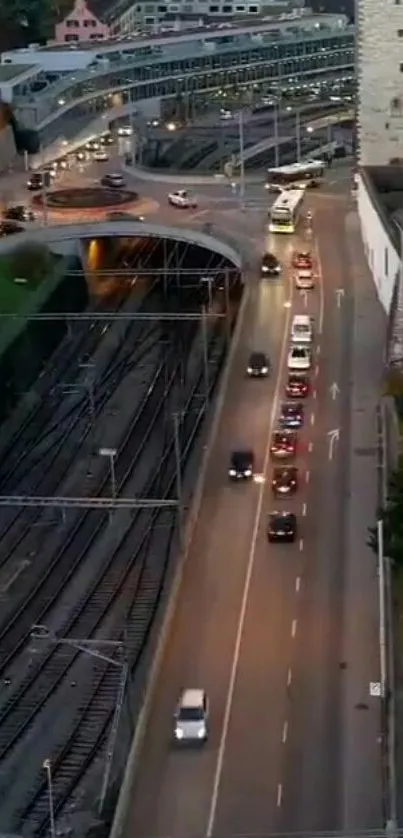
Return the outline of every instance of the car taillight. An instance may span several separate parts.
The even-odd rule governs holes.
[[[288,445],[287,448],[288,451],[291,452],[293,451],[293,447],[292,445]]]

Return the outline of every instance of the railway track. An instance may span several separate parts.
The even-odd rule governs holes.
[[[31,584],[29,594],[7,622],[0,630],[0,674],[5,672],[27,637],[33,623],[37,623],[44,619],[44,609],[48,609],[63,587],[77,569],[82,559],[100,528],[101,520],[98,513],[91,511],[76,513],[66,540],[61,543],[57,543],[49,561],[42,570],[42,574],[30,580]],[[139,454],[143,452],[144,442],[151,427],[149,417],[150,409],[154,415],[158,405],[163,406],[162,399],[166,391],[166,356],[156,369],[153,381],[148,382],[144,396],[121,443],[116,463],[116,476],[119,484],[126,475],[127,468],[136,465]],[[99,495],[109,483],[109,475],[107,471],[95,491]],[[137,466],[137,477],[141,476],[140,470]],[[177,349],[173,346],[173,353]]]
[[[11,437],[7,440],[7,447],[0,451],[0,485],[4,484],[3,465],[14,458],[19,450],[23,451],[22,442],[25,448],[35,444],[36,435],[49,420],[54,413],[56,405],[53,399],[46,400],[49,391],[56,386],[59,379],[65,377],[69,383],[75,380],[79,371],[78,365],[84,353],[91,355],[95,350],[102,339],[103,324],[99,322],[89,334],[85,324],[79,324],[78,334],[72,339],[67,338],[63,339],[61,344],[52,355],[45,369],[35,385],[34,392],[38,400]],[[126,295],[120,295],[114,304],[109,303],[108,311],[118,311],[124,303]],[[101,305],[94,308],[94,312],[100,311]],[[101,309],[105,311],[105,303]]]
[[[107,584],[105,575],[97,583],[92,593],[98,600],[95,610],[82,603],[83,610],[76,619],[86,621],[85,626],[88,633],[90,615],[100,622],[106,614],[114,616],[107,594],[120,604],[116,611],[113,638],[122,638],[122,625],[127,625],[126,635],[132,668],[138,665],[150,627],[154,618],[165,576],[175,527],[175,513],[170,513],[165,527],[155,536],[155,526],[162,512],[146,513],[139,511],[110,560],[109,568],[113,568],[115,581],[112,590]],[[68,741],[63,743],[56,754],[52,753],[52,765],[56,813],[60,811],[70,797],[83,773],[87,771],[107,734],[117,697],[116,667],[103,663],[97,663],[91,682],[83,695],[81,713],[73,722]],[[184,419],[182,425],[182,467],[186,466],[204,414],[200,407],[200,394],[205,382],[202,366],[189,392],[184,407]],[[166,426],[162,458],[145,490],[148,496],[172,497],[175,484],[175,456],[172,430]],[[39,774],[37,786],[31,792],[31,798],[19,814],[23,822],[29,822],[35,835],[39,835],[48,828],[48,805],[45,786]],[[61,679],[77,663],[78,653],[74,650],[66,657],[59,658],[59,668],[63,664],[64,670]],[[219,369],[225,351],[222,339],[216,358],[216,374]],[[70,631],[73,635],[83,636],[84,624],[71,624]],[[217,333],[210,342],[210,353],[217,348]],[[217,374],[211,377],[211,391],[215,386]],[[116,572],[117,562],[121,567],[120,577]],[[48,654],[51,661],[55,654],[54,650]],[[103,611],[99,607],[99,598],[103,601]],[[90,633],[96,632],[96,625]],[[133,543],[137,545],[133,553]]]
[[[8,473],[7,491],[16,494],[38,494],[51,495],[63,481],[70,470],[73,461],[92,429],[88,419],[88,409],[84,399],[69,409],[67,424],[58,426],[60,431],[44,432],[32,454],[21,454]],[[119,346],[111,359],[110,365],[94,397],[94,403],[96,418],[100,415],[114,392],[121,384],[127,374],[147,358],[148,363],[151,368],[153,357],[150,352],[158,347],[157,329],[144,322],[136,325],[143,327],[136,337],[143,340],[136,352],[124,352],[124,345]],[[42,512],[36,509],[20,511],[11,509],[1,512],[2,527],[0,534],[1,544],[0,569],[9,561],[15,551],[22,543]],[[143,381],[142,387],[139,379],[140,393],[145,391],[148,385],[148,380]],[[74,440],[73,444],[68,444],[69,437],[74,433]],[[149,342],[145,341],[148,332]],[[141,370],[139,378],[144,374]],[[131,330],[135,329],[132,323]],[[26,553],[30,552],[27,546]]]
[[[86,329],[79,341],[75,341],[73,347],[67,347],[68,351],[62,354],[62,358],[58,365],[48,371],[46,378],[46,385],[44,379],[39,379],[39,385],[41,389],[41,399],[28,415],[22,425],[18,428],[14,437],[10,440],[6,451],[2,452],[0,464],[0,486],[2,490],[7,486],[8,476],[15,462],[27,456],[30,450],[36,448],[38,435],[42,435],[44,429],[49,423],[53,426],[57,422],[63,421],[63,404],[65,397],[62,388],[58,386],[61,379],[67,386],[73,385],[82,372],[79,366],[83,354],[91,358],[103,339],[104,324],[97,322],[92,330]],[[108,311],[116,311],[121,310],[127,300],[127,294],[120,296],[117,305],[109,307]],[[150,294],[146,294],[139,301],[138,310],[142,311],[149,298]]]
[[[128,646],[132,671],[138,667],[160,599],[168,566],[176,523],[175,514],[157,511],[148,515],[148,520],[143,529],[142,542],[133,558],[124,581],[131,575],[131,585],[121,606],[113,637],[122,640],[122,624],[126,624],[125,639]],[[69,738],[52,757],[52,766],[55,814],[59,814],[70,799],[82,777],[90,768],[101,746],[106,740],[113,716],[119,687],[117,682],[116,669],[110,664],[99,662],[96,666],[88,691],[84,694],[80,716],[74,720]],[[203,418],[203,412],[200,408],[200,391],[204,384],[204,377],[201,371],[186,401],[182,431],[182,468],[186,467]],[[49,827],[48,817],[49,813],[45,780],[41,778],[28,804],[20,811],[24,824],[29,822],[32,833],[37,836],[44,834]],[[162,462],[150,485],[150,494],[171,498],[175,487],[175,458],[174,447],[171,434]],[[220,367],[225,351],[221,340],[221,346],[216,358],[216,374]],[[124,536],[125,544],[129,539],[133,541],[133,530],[139,525],[137,520]],[[156,534],[156,524],[161,516],[166,518],[166,526]],[[217,375],[211,378],[211,396],[217,380]],[[216,338],[211,345],[212,350],[217,346]],[[73,661],[77,659],[77,653],[73,654]],[[126,619],[124,623],[122,610]]]
[[[51,754],[55,786],[56,812],[60,813],[82,779],[93,766],[95,756],[108,735],[117,697],[116,667],[98,663],[90,668],[82,662],[76,652],[61,655],[54,649],[41,654],[26,668],[24,677],[13,679],[7,698],[0,706],[0,757],[6,767],[8,758],[31,740],[38,714],[46,713],[46,704],[81,670],[79,711],[67,721],[68,733],[55,742]],[[71,636],[122,638],[122,626],[126,624],[131,669],[138,671],[163,588],[175,531],[174,514],[139,510],[129,522],[118,545],[97,567],[91,583],[62,620],[58,617],[58,630]],[[205,380],[201,350],[189,353],[195,330],[194,325],[184,324],[181,342],[188,346],[187,363],[175,357],[178,347],[173,345],[171,363],[158,366],[148,392],[127,431],[115,463],[119,492],[130,492],[130,496],[169,497],[175,485],[175,461],[171,412],[179,407],[184,412],[180,430],[184,468],[187,463],[204,414],[200,401]],[[67,539],[53,554],[45,575],[33,586],[30,596],[9,624],[0,631],[0,670],[7,681],[9,670],[21,669],[20,653],[25,648],[33,623],[48,622],[53,625],[58,603],[80,566],[84,563],[108,524],[105,515],[92,511],[73,513]],[[31,788],[26,786],[21,805],[15,813],[13,829],[40,836],[47,827],[48,803],[41,763]],[[221,326],[216,324],[209,340],[209,354],[213,360],[210,387],[214,387],[225,350]],[[109,367],[103,391],[96,396],[101,399],[124,371],[128,358],[126,354]],[[66,432],[57,438],[57,428],[51,428],[40,441],[50,459],[59,451]],[[31,455],[30,479],[36,479],[38,451]],[[102,494],[109,480],[109,474],[105,472],[94,493]],[[22,458],[8,478],[21,486],[17,470],[22,468]],[[7,780],[0,780],[0,796],[7,796]],[[179,393],[175,382],[179,377],[182,382]],[[150,449],[154,455],[154,466],[150,466]],[[65,415],[66,425],[71,419]]]

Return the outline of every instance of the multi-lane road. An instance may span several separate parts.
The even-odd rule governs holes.
[[[354,604],[354,593],[346,589],[352,557],[346,535],[350,485],[350,385],[354,375],[352,346],[354,298],[353,268],[347,258],[345,221],[350,202],[312,196],[313,235],[308,244],[314,254],[317,283],[315,291],[303,296],[293,287],[291,261],[293,248],[306,247],[306,233],[264,242],[263,225],[255,225],[255,244],[275,251],[285,267],[280,282],[260,282],[254,269],[247,278],[254,288],[233,367],[228,395],[174,621],[157,685],[133,791],[126,833],[138,836],[173,836],[239,834],[378,828],[382,825],[378,705],[369,699],[369,681],[380,678],[375,639],[359,624],[354,646],[346,650],[346,634],[350,617],[345,611],[346,597]],[[296,457],[301,482],[296,497],[283,505],[298,514],[299,535],[293,546],[267,544],[267,513],[280,505],[271,497],[269,444],[284,394],[290,323],[295,312],[311,314],[315,325],[314,359],[311,374],[311,392],[305,404],[305,420]],[[183,752],[172,747],[172,718],[179,692],[186,685],[206,688],[211,702],[211,731],[208,743],[201,752]],[[227,481],[228,454],[242,442],[255,449],[259,480],[247,486],[231,485]],[[274,366],[270,383],[250,381],[244,375],[250,348],[267,350]],[[364,775],[349,776],[346,789],[346,757],[353,737],[356,749],[368,755]],[[349,723],[346,727],[346,703],[352,700],[349,679],[360,673],[356,706],[347,708]],[[356,527],[365,528],[370,521],[359,520]],[[364,727],[358,713],[367,713]]]
[[[149,220],[197,226],[211,221],[215,232],[233,236],[248,248],[251,297],[233,364],[227,398],[207,478],[206,489],[183,580],[179,602],[153,698],[150,716],[132,794],[126,833],[138,836],[181,836],[367,829],[382,826],[379,705],[369,695],[369,682],[380,680],[376,637],[357,621],[351,638],[352,610],[361,610],[362,595],[371,606],[376,624],[376,573],[359,575],[350,571],[358,562],[347,536],[351,503],[352,423],[355,429],[368,405],[353,410],[351,388],[359,389],[354,358],[358,348],[361,360],[368,350],[356,303],[377,306],[361,264],[359,288],[355,261],[363,263],[363,256],[349,247],[348,223],[354,213],[348,194],[351,172],[330,170],[326,185],[307,199],[313,211],[313,234],[309,237],[303,224],[295,237],[267,237],[262,185],[247,184],[247,212],[240,214],[238,200],[227,186],[196,186],[199,207],[193,212],[175,213],[166,205],[167,185],[139,181],[139,191],[150,203]],[[315,339],[310,391],[296,459],[300,480],[297,496],[283,505],[298,514],[298,537],[294,545],[268,545],[266,530],[268,512],[280,505],[271,497],[269,444],[284,395],[290,324],[293,314],[307,312],[314,319]],[[172,747],[173,712],[183,686],[200,686],[207,690],[211,704],[210,740],[201,752],[183,752]],[[243,443],[254,448],[259,478],[246,487],[227,483],[229,451]],[[314,254],[317,281],[315,290],[303,296],[293,287],[292,250],[308,246]],[[251,381],[244,377],[248,354],[251,348],[268,351],[274,368],[269,382]],[[259,281],[258,258],[265,249],[275,251],[284,266],[280,281]],[[368,562],[364,531],[373,518],[370,498],[354,525],[360,534],[358,559]],[[347,771],[352,753],[361,771]]]

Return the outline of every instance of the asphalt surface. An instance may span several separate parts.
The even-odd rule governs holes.
[[[231,384],[178,607],[158,683],[133,793],[127,832],[139,836],[184,836],[379,828],[381,821],[379,714],[370,710],[368,678],[380,678],[375,635],[359,623],[352,636],[345,605],[352,558],[347,537],[348,498],[350,489],[352,344],[355,288],[351,276],[345,221],[351,207],[348,197],[324,191],[309,197],[314,215],[311,249],[315,254],[318,283],[306,299],[292,288],[291,250],[304,244],[302,236],[265,238],[261,209],[237,217],[245,238],[252,227],[255,248],[275,250],[285,267],[281,282],[258,282],[252,271],[253,300],[234,365]],[[283,395],[291,315],[307,311],[314,319],[316,332],[311,394],[305,404],[305,426],[301,432],[298,459],[300,486],[296,498],[282,504],[298,514],[299,532],[295,545],[269,545],[266,536],[267,513],[280,505],[271,498],[268,446]],[[207,690],[211,704],[210,739],[200,753],[178,751],[172,745],[173,711],[183,686],[200,686]],[[242,443],[253,446],[262,481],[241,487],[227,484],[228,453]],[[275,368],[269,382],[251,382],[244,377],[250,348],[268,350]],[[359,778],[350,773],[346,788],[346,754],[366,754],[365,795]],[[369,500],[360,506],[359,535],[353,550],[365,550],[365,531],[373,516]],[[214,207],[208,217],[229,228],[236,234],[235,209]],[[374,610],[376,581],[372,571],[364,583]],[[366,702],[366,725],[358,728],[356,701]],[[349,589],[348,607],[354,607],[354,592]],[[345,683],[355,677],[353,694]],[[331,446],[330,431],[339,433]]]
[[[226,185],[197,187],[198,207],[194,212],[176,213],[165,204],[169,187],[142,181],[138,190],[150,204],[149,220],[199,227],[208,220],[218,232],[248,244],[253,257],[248,278],[253,285],[252,300],[234,364],[230,386],[179,603],[157,687],[126,830],[137,836],[181,836],[379,828],[381,823],[379,715],[371,706],[368,679],[380,680],[375,634],[350,616],[358,601],[357,553],[364,552],[366,527],[373,521],[372,496],[353,509],[359,537],[351,538],[351,507],[352,465],[364,405],[357,403],[370,327],[377,304],[367,314],[365,340],[355,302],[366,298],[367,275],[354,280],[353,267],[364,258],[358,248],[352,251],[346,219],[353,213],[349,195],[350,168],[336,166],[328,172],[325,185],[307,199],[313,211],[313,235],[309,245],[316,256],[317,288],[305,298],[292,287],[291,251],[306,244],[304,228],[294,237],[267,237],[264,184],[247,184],[245,213],[239,213],[239,200]],[[267,513],[280,505],[271,498],[268,446],[283,395],[291,315],[306,312],[315,319],[315,345],[311,393],[305,404],[305,425],[301,432],[297,461],[301,481],[296,497],[282,504],[298,514],[299,533],[295,545],[269,545],[266,536]],[[179,751],[172,747],[173,712],[183,686],[200,686],[207,690],[211,704],[210,739],[200,752]],[[261,480],[245,486],[227,484],[228,453],[242,443],[254,448]],[[251,382],[244,377],[249,349],[268,350],[273,364],[273,375],[267,382]],[[256,267],[259,254],[266,248],[276,252],[285,267],[280,282],[258,282]],[[374,618],[376,577],[373,570],[362,582]],[[365,772],[365,781],[348,767],[351,755]],[[361,367],[353,364],[357,346],[361,351]],[[85,178],[95,177],[95,167],[89,166]],[[331,447],[330,431],[338,431]],[[115,169],[110,161],[101,171]],[[367,377],[373,376],[370,357]]]

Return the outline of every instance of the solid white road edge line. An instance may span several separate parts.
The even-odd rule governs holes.
[[[234,359],[242,332],[243,324],[251,294],[245,282],[245,290],[231,345],[222,377],[207,444],[204,454],[189,516],[186,525],[185,541],[183,554],[178,563],[152,664],[149,678],[145,690],[143,704],[139,714],[135,732],[128,758],[109,838],[120,838],[125,828],[127,815],[130,804],[137,765],[147,727],[156,686],[178,601],[184,569],[189,556],[193,536],[197,522],[203,497],[204,485],[214,446],[218,433]]]
[[[318,270],[317,270],[319,290],[319,315],[318,332],[320,336],[323,333],[324,315],[324,287],[323,276],[322,263],[320,253],[318,238],[315,235],[315,246],[317,266]]]
[[[255,553],[263,502],[265,487],[264,480],[259,486],[259,492],[249,553],[239,616],[228,689],[214,779],[206,832],[206,838],[211,838],[214,828],[225,752],[239,660],[248,599],[254,564]],[[277,376],[274,393],[262,472],[265,477],[269,464],[271,439],[276,417],[282,379],[287,350],[292,306],[286,308],[284,327]],[[293,295],[292,286],[290,280],[290,300]]]

